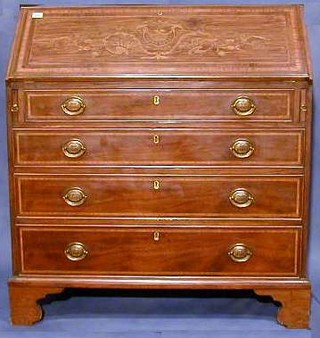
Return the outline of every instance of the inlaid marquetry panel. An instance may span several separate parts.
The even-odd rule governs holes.
[[[179,76],[196,74],[201,76],[212,77],[237,73],[245,76],[267,74],[306,74],[304,47],[300,38],[301,30],[298,7],[283,7],[280,12],[276,7],[262,8],[249,8],[216,6],[214,11],[207,7],[145,7],[137,6],[129,9],[123,7],[79,8],[58,9],[37,7],[26,10],[23,18],[25,30],[20,53],[11,72],[17,76],[36,74],[55,76],[71,75],[78,76],[82,74],[120,76],[127,74],[134,74],[154,76]]]

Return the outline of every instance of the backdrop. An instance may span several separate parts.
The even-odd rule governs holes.
[[[319,70],[320,64],[320,0],[296,0],[273,1],[259,0],[199,1],[159,1],[118,1],[62,0],[58,1],[36,0],[32,1],[0,0],[0,127],[0,240],[0,292],[1,298],[0,309],[1,313],[0,328],[5,335],[0,334],[3,337],[15,337],[18,331],[10,329],[8,322],[8,304],[6,282],[11,273],[10,233],[9,228],[8,183],[6,129],[5,74],[12,41],[14,34],[20,5],[33,4],[48,5],[53,6],[58,5],[109,4],[150,3],[164,4],[260,4],[304,3],[305,7],[305,17],[308,28],[313,60],[314,76],[314,109],[313,132],[313,163],[311,209],[309,261],[309,273],[313,287],[313,333],[315,337],[320,337],[320,332],[316,333],[316,327],[320,322],[318,309],[320,302],[320,217],[320,155],[319,151],[320,141],[320,120],[319,116],[320,99],[319,80],[320,74]],[[280,331],[275,335],[267,333],[266,337],[293,337],[306,337],[311,335],[309,331],[307,336],[305,330],[299,334],[300,330],[291,331],[287,330],[282,330],[279,326],[270,326],[270,332],[276,327]],[[143,300],[135,305],[146,306],[149,310],[155,306],[161,307],[161,302],[157,304],[157,297],[153,298],[149,294],[149,299],[155,305],[147,305]],[[155,312],[156,318],[171,311],[173,306],[179,306],[179,301],[175,304],[171,297],[171,304],[166,311]],[[203,331],[206,337],[211,337],[213,332],[215,337],[220,337],[216,327],[212,327],[212,331]],[[90,332],[87,325],[77,322],[84,336],[86,331]],[[220,333],[221,337],[232,337],[225,333],[230,331],[224,331],[230,323],[225,325]],[[36,331],[32,329],[24,331],[27,337],[29,332],[35,338]],[[186,321],[183,328],[189,327],[189,332],[195,329],[194,325],[188,326]],[[192,307],[192,297],[184,301],[190,301],[186,307]],[[50,323],[41,325],[49,325],[48,331],[54,331],[57,327],[50,327]],[[233,329],[237,331],[237,321],[233,322]],[[152,337],[151,332],[155,333],[154,328],[149,331],[148,337]],[[252,324],[256,330],[262,329],[256,324]],[[123,301],[128,298],[124,296],[132,297],[132,295],[124,295]],[[123,324],[120,320],[119,327],[123,328]],[[91,313],[88,308],[85,316]],[[200,338],[199,331],[195,336]],[[196,296],[196,302],[201,302]],[[221,307],[224,308],[224,304],[222,300]],[[167,322],[160,323],[165,326]],[[1,321],[5,324],[2,328]],[[172,335],[177,338],[177,333]],[[169,300],[171,295],[167,295]],[[98,304],[98,298],[97,302],[91,304]],[[229,312],[224,312],[227,316]],[[123,333],[119,336],[124,337]],[[201,304],[205,306],[206,302]],[[131,309],[134,311],[135,306]]]

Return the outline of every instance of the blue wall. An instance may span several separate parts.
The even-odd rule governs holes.
[[[15,29],[20,4],[32,4],[37,3],[43,5],[66,5],[126,3],[188,4],[248,4],[267,3],[271,4],[286,3],[301,3],[305,4],[305,15],[310,37],[314,68],[314,124],[313,169],[312,192],[311,217],[310,258],[309,260],[310,274],[313,284],[315,296],[320,300],[320,209],[320,155],[319,151],[320,141],[320,120],[319,116],[320,102],[319,80],[320,46],[320,1],[301,1],[261,1],[257,0],[229,1],[159,1],[104,1],[100,0],[96,1],[79,1],[70,0],[52,1],[40,0],[28,1],[0,0],[0,41],[1,45],[0,52],[0,132],[0,241],[0,278],[5,279],[10,275],[11,271],[10,237],[9,228],[8,190],[7,177],[6,123],[5,92],[4,82],[10,47]]]

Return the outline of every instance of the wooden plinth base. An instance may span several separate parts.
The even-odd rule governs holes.
[[[281,306],[278,312],[277,319],[279,323],[289,328],[309,328],[310,313],[311,295],[310,289],[300,288],[302,289],[292,289],[262,289],[254,290],[257,295],[271,296],[274,300],[280,302]]]
[[[31,325],[41,320],[43,316],[43,312],[42,308],[37,302],[49,294],[53,294],[62,292],[64,288],[54,287],[26,286],[16,284],[12,285],[12,283],[9,287],[11,308],[11,320],[12,324],[17,325]]]
[[[60,293],[66,288],[105,288],[132,289],[136,288],[153,289],[229,289],[233,290],[248,289],[253,289],[256,294],[262,296],[270,296],[276,301],[281,303],[277,318],[279,323],[289,328],[309,328],[309,322],[311,295],[310,284],[307,280],[291,281],[275,281],[269,280],[265,281],[259,280],[234,279],[182,278],[178,280],[175,278],[151,278],[145,277],[141,279],[129,278],[123,278],[115,279],[111,278],[91,279],[70,279],[48,278],[44,279],[32,278],[22,278],[14,278],[9,281],[9,287],[11,307],[11,320],[13,325],[31,325],[41,320],[43,316],[43,311],[38,302],[49,294],[55,294]]]

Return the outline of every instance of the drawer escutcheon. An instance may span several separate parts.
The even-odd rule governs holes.
[[[159,190],[160,188],[160,181],[156,180],[154,181],[153,182],[153,186],[154,190]]]
[[[153,139],[154,144],[159,144],[160,142],[160,136],[159,135],[155,135],[154,134]]]
[[[156,95],[153,97],[153,104],[157,106],[158,105],[160,105],[160,96]]]
[[[156,231],[153,233],[153,240],[155,241],[159,241],[160,239],[160,232]]]

